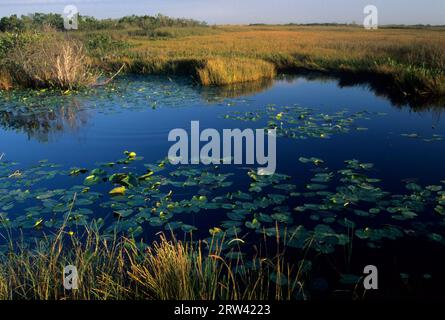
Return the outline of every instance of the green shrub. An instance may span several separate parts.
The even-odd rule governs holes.
[[[103,59],[107,56],[114,55],[119,53],[126,52],[124,51],[132,46],[129,43],[121,40],[117,40],[113,39],[110,35],[102,33],[94,34],[87,35],[83,41],[87,50],[89,55]]]

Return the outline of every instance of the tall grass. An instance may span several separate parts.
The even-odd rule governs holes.
[[[384,80],[385,84],[405,95],[419,96],[445,96],[445,32],[443,28],[383,28],[372,31],[352,26],[217,26],[213,27],[193,26],[188,27],[162,26],[149,30],[157,32],[152,36],[146,36],[144,27],[114,30],[112,35],[108,34],[109,30],[102,30],[99,34],[86,32],[73,33],[73,37],[88,47],[87,53],[92,59],[92,65],[106,71],[118,70],[125,62],[128,72],[150,74],[184,74],[192,76],[204,85],[224,85],[274,77],[275,72],[296,73],[302,71],[315,71],[334,75],[343,74],[366,78],[376,77]],[[16,57],[21,58],[33,67],[24,69],[40,69],[29,62],[33,57],[34,50],[30,49]],[[0,77],[3,87],[10,87],[10,81],[6,78]],[[37,80],[27,83],[23,80],[23,86],[41,83]],[[65,85],[66,81],[50,81],[46,82]],[[35,63],[44,64],[47,59],[37,59]],[[86,76],[86,80],[74,81],[74,83],[90,82]],[[82,47],[75,48],[75,52],[83,51]],[[84,75],[89,72],[78,72]]]
[[[262,92],[273,86],[273,79],[269,79],[265,78],[265,79],[257,81],[246,82],[238,83],[226,86],[222,86],[207,88],[209,87],[203,87],[200,92],[204,99],[209,102],[220,102],[227,98],[233,98],[252,95]],[[217,95],[214,95],[216,91]]]
[[[0,68],[0,90],[9,90],[13,88],[13,82],[11,77],[5,68]]]
[[[206,86],[215,85],[226,85],[234,83],[239,83],[253,81],[257,81],[263,79],[270,79],[275,77],[276,73],[274,65],[265,61],[256,59],[224,58],[215,58],[206,60],[203,67],[197,70],[198,79],[201,84]]]
[[[9,242],[9,250],[0,256],[0,299],[36,299],[40,300],[83,299],[103,300],[118,299],[155,299],[168,300],[172,299],[191,300],[239,300],[292,299],[301,292],[303,276],[298,268],[286,263],[282,253],[270,258],[255,255],[252,259],[240,258],[226,260],[221,247],[231,245],[237,250],[236,240],[228,243],[222,238],[214,238],[209,244],[205,241],[191,242],[180,241],[172,237],[170,241],[163,233],[150,247],[128,238],[115,236],[103,237],[96,228],[86,228],[82,234],[73,235],[62,228],[59,232],[50,237],[46,237],[31,244]],[[69,264],[78,268],[78,290],[69,291],[64,289],[62,269]],[[270,280],[273,273],[279,279],[286,279],[285,284],[280,281],[275,283]]]
[[[29,42],[24,45],[18,44],[9,50],[5,58],[4,71],[16,86],[32,88],[48,88],[73,89],[88,86],[93,84],[97,81],[98,75],[89,65],[89,59],[85,53],[83,45],[79,42],[66,39],[61,39],[57,37],[41,37]]]
[[[141,74],[176,74],[192,76],[197,82],[205,86],[223,86],[231,84],[236,84],[262,80],[274,79],[276,73],[274,65],[268,62],[258,59],[217,57],[217,58],[176,58],[160,57],[119,58],[101,62],[100,64],[106,71],[114,71],[124,63],[126,66],[126,71]]]
[[[154,57],[162,57],[166,60],[185,59],[206,59],[213,57],[230,64],[232,59],[250,59],[263,60],[272,64],[278,72],[294,73],[305,70],[336,74],[345,74],[382,77],[397,89],[407,94],[445,95],[444,81],[445,75],[444,61],[445,57],[445,31],[441,29],[380,29],[375,31],[368,31],[358,27],[346,27],[267,26],[253,27],[243,26],[235,27],[217,27],[225,32],[212,35],[191,36],[183,39],[149,41],[138,38],[129,38],[135,45],[130,51],[129,57],[148,60]],[[206,83],[212,83],[210,76],[204,76]],[[226,68],[220,62],[215,70]]]

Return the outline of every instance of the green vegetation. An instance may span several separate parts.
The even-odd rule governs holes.
[[[156,16],[127,16],[120,19],[104,19],[100,20],[93,17],[79,15],[79,31],[91,31],[115,29],[138,28],[147,31],[165,27],[193,27],[206,26],[205,23],[190,19],[172,18],[159,14]],[[18,32],[40,30],[51,28],[60,31],[64,31],[64,24],[63,17],[59,14],[34,13],[29,15],[23,15],[20,17],[13,15],[9,17],[4,17],[0,19],[0,32]]]

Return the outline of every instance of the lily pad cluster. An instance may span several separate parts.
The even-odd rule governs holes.
[[[187,105],[199,105],[202,101],[202,97],[199,91],[192,85],[190,79],[178,77],[174,80],[165,77],[151,76],[147,77],[133,76],[119,78],[107,86],[85,89],[78,91],[69,90],[63,91],[45,89],[39,90],[22,90],[0,91],[0,126],[5,130],[11,130],[23,133],[39,141],[47,141],[63,131],[70,130],[76,130],[84,126],[89,120],[92,113],[105,114],[113,114],[128,111],[141,111],[166,107],[171,108],[184,107],[184,101],[187,101]],[[232,100],[226,99],[219,104],[226,106]],[[213,94],[218,95],[218,91]]]
[[[439,134],[432,134],[431,136],[427,137],[421,135],[417,133],[401,133],[400,136],[411,139],[420,140],[424,142],[437,142],[444,141],[445,137],[443,135]]]
[[[352,113],[346,110],[339,111],[331,114],[325,113],[318,110],[297,105],[289,106],[277,106],[272,104],[267,106],[263,109],[245,112],[239,111],[233,111],[226,114],[223,118],[228,119],[242,121],[259,121],[266,122],[266,128],[273,129],[277,129],[277,137],[286,137],[294,139],[300,139],[315,138],[328,139],[334,135],[342,133],[347,133],[352,130],[361,131],[365,131],[368,129],[357,124],[357,120],[367,120],[376,115],[385,115],[382,113],[363,111]]]
[[[405,185],[406,193],[394,194],[381,188],[382,180],[374,176],[374,165],[353,159],[345,161],[345,167],[331,171],[324,160],[313,157],[301,157],[295,161],[314,173],[308,181],[301,182],[288,175],[278,173],[268,176],[258,175],[254,169],[240,169],[244,183],[232,173],[224,172],[220,166],[197,167],[193,166],[178,167],[170,165],[166,158],[154,164],[145,164],[141,170],[133,170],[133,163],[144,161],[134,152],[125,151],[123,158],[107,163],[102,163],[96,168],[71,168],[63,171],[59,166],[43,161],[29,169],[17,169],[18,164],[1,162],[0,169],[0,218],[3,225],[13,229],[31,230],[34,235],[43,235],[64,225],[74,232],[78,226],[87,225],[93,221],[103,228],[105,234],[117,232],[135,237],[147,237],[161,230],[183,233],[196,233],[201,237],[224,237],[237,241],[253,241],[259,235],[274,238],[278,235],[286,246],[301,249],[308,245],[315,250],[326,254],[334,252],[337,247],[346,246],[355,238],[374,248],[381,246],[383,241],[396,239],[406,236],[421,236],[444,245],[445,207],[444,181],[424,187],[411,181]],[[57,177],[67,179],[69,188],[40,188],[41,182]]]

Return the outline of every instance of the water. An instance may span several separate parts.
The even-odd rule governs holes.
[[[202,128],[212,128],[261,127],[256,123],[245,123],[241,121],[229,121],[221,118],[229,111],[250,111],[263,108],[267,105],[287,106],[298,105],[315,109],[327,114],[342,110],[380,112],[387,114],[359,123],[370,130],[349,135],[340,135],[328,140],[297,141],[292,158],[306,155],[319,156],[337,165],[346,159],[354,158],[375,163],[385,180],[397,183],[404,178],[416,178],[425,183],[437,182],[437,178],[445,177],[445,168],[440,165],[445,151],[443,141],[427,142],[417,138],[408,138],[400,135],[415,133],[425,138],[445,133],[445,126],[436,111],[415,111],[408,107],[394,107],[386,99],[377,97],[371,91],[361,87],[340,89],[335,80],[325,82],[313,81],[297,78],[291,81],[276,81],[271,89],[256,94],[213,102],[206,99],[210,95],[218,99],[218,89],[200,89],[187,82],[172,83],[162,78],[133,78],[131,86],[121,88],[122,94],[111,95],[110,99],[102,103],[107,105],[95,106],[96,95],[84,98],[67,97],[63,100],[65,109],[70,109],[70,101],[77,100],[76,109],[62,114],[51,115],[43,110],[41,118],[54,118],[47,129],[33,129],[33,123],[43,123],[42,119],[32,119],[31,115],[11,117],[10,113],[21,112],[8,109],[7,102],[2,102],[0,146],[9,160],[29,165],[43,159],[71,166],[86,166],[116,158],[124,150],[136,150],[148,161],[153,162],[166,156],[171,143],[167,141],[168,132],[174,128],[190,128],[190,120],[199,120]],[[287,168],[286,148],[278,148],[279,168]],[[133,88],[146,88],[141,92],[132,92]],[[172,90],[179,90],[178,97],[170,97],[176,93]],[[162,95],[163,89],[169,96]],[[151,107],[156,101],[156,109]],[[62,107],[57,104],[52,109]]]
[[[83,217],[73,224],[73,228],[93,218],[103,218],[105,227],[127,221],[119,228],[123,233],[141,226],[135,236],[151,239],[170,222],[181,221],[186,227],[195,226],[200,237],[209,237],[208,228],[221,227],[223,221],[231,221],[248,240],[253,242],[260,236],[245,224],[261,213],[270,217],[259,219],[262,228],[272,228],[277,220],[291,229],[301,225],[318,240],[321,247],[315,250],[314,261],[323,260],[312,278],[329,278],[330,289],[342,287],[337,281],[341,274],[360,274],[366,264],[375,264],[383,269],[388,295],[402,287],[400,273],[410,274],[422,294],[426,291],[439,295],[444,263],[438,256],[444,253],[445,225],[439,208],[445,177],[445,123],[441,117],[441,107],[417,107],[392,104],[400,101],[373,91],[365,85],[343,87],[334,79],[282,77],[271,83],[244,85],[233,88],[202,88],[183,78],[171,79],[163,77],[128,77],[116,81],[112,86],[85,93],[62,95],[43,92],[38,94],[29,92],[2,93],[0,100],[0,152],[4,163],[17,162],[0,172],[0,205],[2,216],[16,227],[24,229],[26,237],[39,236],[57,226],[69,209],[63,207],[75,190],[79,195],[80,206],[91,211],[77,213]],[[197,169],[191,176],[199,176],[201,171],[209,171],[215,175],[234,174],[224,179],[203,183],[201,177],[197,185],[190,187],[165,185],[145,199],[112,199],[107,194],[114,184],[106,182],[90,185],[93,196],[71,187],[82,185],[87,174],[68,176],[71,167],[94,169],[105,163],[126,157],[124,151],[133,151],[144,158],[111,167],[102,167],[107,173],[132,172],[137,176],[146,173],[145,164],[155,164],[166,157],[172,143],[167,140],[168,132],[176,127],[190,130],[191,120],[199,121],[201,128],[265,128],[270,120],[280,127],[277,148],[277,173],[288,175],[287,179],[267,186],[260,192],[248,191],[251,181],[246,166],[224,166],[219,168],[189,167],[184,170]],[[285,198],[265,207],[257,207],[240,218],[227,217],[227,213],[240,207],[239,203],[233,208],[224,207],[223,203],[236,203],[233,198],[216,199],[216,208],[191,204],[200,212],[190,213],[179,210],[170,214],[162,221],[147,219],[159,216],[159,212],[136,218],[139,208],[151,208],[157,200],[162,203],[159,211],[173,201],[189,200],[194,196],[205,196],[208,202],[237,190],[249,193],[253,199],[244,200],[248,204],[267,195],[284,194]],[[27,170],[43,159],[62,167],[53,168],[43,165],[42,170],[56,171],[54,179],[39,179],[31,184]],[[345,159],[374,164],[367,169],[353,164],[348,169],[382,180],[373,182],[343,176],[337,171],[348,168]],[[346,220],[354,222],[353,233],[359,231],[354,243],[353,260],[345,263],[344,255],[349,229],[343,226]],[[358,183],[369,183],[376,199],[349,199],[357,196],[357,190],[350,191]],[[327,201],[335,207],[293,210],[307,203],[323,204]],[[332,174],[333,178],[326,182],[311,182],[315,173]],[[334,205],[329,201],[336,193],[344,196],[348,191],[350,197]],[[302,163],[301,157],[322,159],[323,164]],[[12,190],[29,188],[30,194],[11,195]],[[118,220],[114,211],[134,210]],[[179,168],[167,166],[164,178],[173,179],[169,174]],[[338,264],[335,273],[326,261],[330,259]],[[335,118],[329,121],[320,118],[320,113]],[[296,137],[287,129],[299,127]],[[325,187],[309,190],[307,185],[321,185]],[[47,195],[47,190],[62,189],[58,193]],[[9,177],[17,169],[21,177]],[[301,245],[295,243],[290,250],[301,249]],[[249,121],[251,115],[258,115],[259,120]],[[173,200],[165,195],[174,189]],[[231,185],[223,186],[221,180],[231,181]],[[368,213],[371,208],[380,208],[378,212]],[[393,195],[406,195],[403,201]],[[331,258],[322,260],[317,253]],[[331,129],[335,123],[341,123],[337,129]],[[111,208],[110,201],[120,205]],[[278,212],[285,216],[272,216]],[[387,226],[396,228],[388,231]]]

